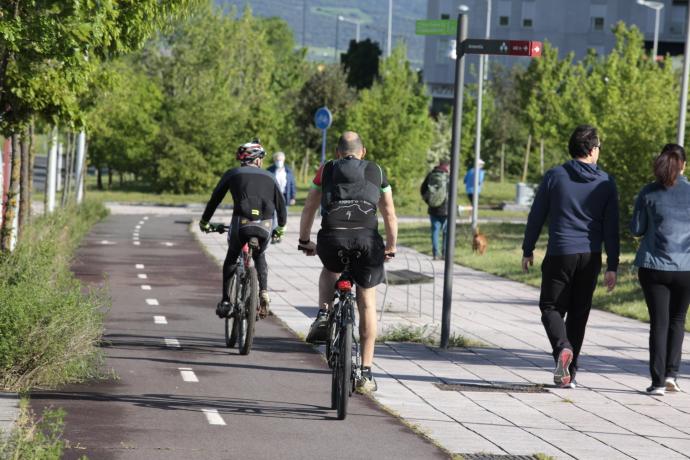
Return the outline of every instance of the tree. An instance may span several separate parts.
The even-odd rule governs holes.
[[[130,59],[115,61],[104,66],[102,72],[108,75],[109,84],[95,90],[94,105],[87,114],[87,120],[90,127],[89,157],[92,165],[99,169],[107,167],[112,168],[122,173],[131,173],[141,176],[150,176],[153,172],[153,151],[158,140],[160,111],[163,99],[161,90],[154,80],[149,77]]]
[[[359,101],[352,108],[348,117],[348,128],[358,132],[361,136],[366,147],[369,158],[381,163],[387,170],[390,181],[400,192],[415,193],[424,171],[420,166],[424,164],[426,155],[432,140],[433,125],[428,113],[430,99],[423,84],[419,80],[417,73],[412,70],[406,58],[406,50],[404,46],[397,46],[389,58],[382,60],[380,76],[370,89],[361,90]]]
[[[336,138],[347,126],[347,113],[356,98],[355,93],[347,86],[346,77],[340,65],[318,65],[300,91],[293,108],[294,119],[303,144],[306,148],[316,150],[321,144],[321,131],[314,126],[314,115],[317,109],[323,106],[327,106],[334,116],[333,124],[329,130],[329,144],[332,145]]]
[[[348,51],[342,55],[342,64],[347,74],[347,82],[349,86],[358,90],[370,88],[378,76],[379,66],[379,60],[382,52],[378,44],[368,39],[358,42],[354,40],[350,41]]]

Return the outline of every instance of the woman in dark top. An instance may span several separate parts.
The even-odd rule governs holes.
[[[690,301],[690,184],[683,175],[686,163],[686,155],[682,146],[675,144],[666,144],[654,162],[654,174],[657,180],[643,187],[637,197],[630,229],[634,235],[642,237],[634,264],[639,268],[638,275],[648,308],[650,319],[650,370],[653,384],[645,391],[652,395],[661,396],[667,391],[679,391],[677,380],[681,358],[685,319]]]

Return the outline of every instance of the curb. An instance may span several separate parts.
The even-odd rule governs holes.
[[[0,392],[0,436],[3,437],[10,434],[13,428],[19,414],[19,398],[18,393]]]

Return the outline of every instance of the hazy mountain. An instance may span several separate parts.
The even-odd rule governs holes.
[[[386,47],[388,8],[388,0],[216,0],[217,4],[228,10],[234,5],[240,12],[248,4],[256,16],[277,16],[286,20],[293,29],[296,43],[303,44],[309,48],[309,54],[312,59],[333,61],[333,50],[336,39],[336,24],[338,16],[360,21],[360,40],[368,38],[379,43],[384,52]],[[409,59],[417,66],[421,66],[423,58],[423,38],[414,35],[414,24],[417,19],[424,19],[426,14],[426,0],[394,0],[393,17],[393,43],[402,40],[407,43]],[[350,22],[340,21],[338,33],[338,49],[342,52],[347,49],[350,40],[355,38],[356,26]],[[303,34],[303,25],[306,18],[306,34]],[[307,13],[305,18],[303,14],[305,5]]]

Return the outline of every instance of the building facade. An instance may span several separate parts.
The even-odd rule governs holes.
[[[637,26],[644,35],[646,47],[651,50],[655,27],[655,11],[632,0],[427,0],[427,19],[456,19],[459,5],[468,6],[469,38],[484,38],[486,33],[488,4],[491,3],[490,27],[490,39],[547,41],[558,49],[561,57],[573,51],[577,60],[584,57],[590,48],[601,54],[607,54],[614,46],[616,41],[611,28],[619,21]],[[449,52],[455,37],[437,36],[427,36],[425,41],[423,77],[434,100],[434,106],[438,107],[453,97],[454,61],[450,59]],[[660,13],[658,54],[682,55],[684,50],[686,11],[688,0],[658,0],[665,5]],[[491,56],[489,60],[508,66],[519,64],[527,65],[530,58]],[[466,78],[470,81],[477,80],[471,69],[477,67],[479,56],[469,54],[465,60],[470,69]]]

